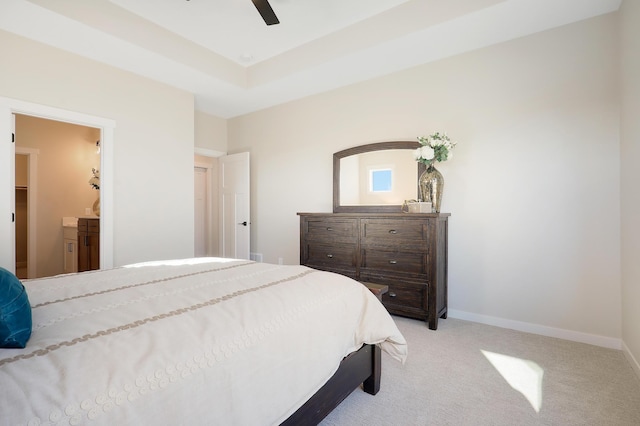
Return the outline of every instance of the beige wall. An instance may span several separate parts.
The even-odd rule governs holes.
[[[411,140],[436,130],[446,131],[458,143],[453,160],[438,167],[446,179],[442,210],[451,213],[449,251],[449,297],[451,313],[459,317],[613,346],[620,345],[620,178],[617,14],[613,14],[566,26],[240,117],[229,121],[229,152],[250,151],[252,156],[252,251],[261,252],[268,263],[282,256],[286,263],[299,263],[299,222],[295,212],[330,212],[332,208],[332,153],[359,144],[391,140]]]
[[[20,187],[26,187],[28,184],[28,157],[25,155],[16,155],[15,162],[15,186]]]
[[[100,169],[100,156],[96,152],[96,141],[100,139],[99,129],[16,114],[16,147],[38,150],[37,170],[36,229],[37,241],[36,262],[36,277],[50,276],[64,273],[63,250],[62,217],[66,216],[75,217],[85,216],[85,209],[90,208],[100,194],[87,183],[92,176],[92,168]]]
[[[194,116],[194,127],[195,147],[225,153],[227,152],[227,120],[199,111],[195,111]]]
[[[188,257],[193,255],[194,246],[193,231],[194,98],[190,93],[5,32],[0,31],[0,55],[11,60],[5,61],[0,69],[0,96],[104,118],[115,121],[113,154],[113,205],[101,207],[112,208],[114,257],[115,266],[145,260]],[[8,148],[1,148],[0,153],[0,182],[9,182],[8,165],[13,159],[9,157]],[[7,185],[0,185],[0,212],[10,211]],[[3,248],[0,263],[12,267]]]
[[[622,319],[623,323],[622,334],[627,354],[640,376],[640,264],[637,257],[640,252],[640,192],[637,187],[640,182],[640,168],[638,162],[640,156],[640,2],[633,0],[624,0],[620,12],[621,33],[622,81],[621,160],[622,234]]]

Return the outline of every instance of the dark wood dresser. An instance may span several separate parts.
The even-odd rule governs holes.
[[[318,269],[340,273],[362,282],[387,285],[389,289],[381,298],[389,313],[426,320],[430,329],[437,330],[438,318],[447,318],[447,295],[448,213],[411,214],[403,213],[297,213],[300,217],[300,264]]]

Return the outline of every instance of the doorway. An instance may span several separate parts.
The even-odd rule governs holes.
[[[15,171],[16,239],[16,274],[20,279],[33,278],[37,277],[35,271],[37,246],[36,229],[37,183],[37,160],[39,151],[35,149],[21,148],[15,148]]]
[[[213,256],[218,256],[218,212],[215,206],[217,202],[217,180],[218,158],[207,155],[195,154],[194,157],[194,253],[195,257]]]
[[[251,226],[250,215],[250,155],[248,151],[236,154],[228,155],[220,158],[219,172],[220,176],[220,192],[219,196],[220,202],[220,247],[221,256],[227,258],[250,259],[250,230]]]
[[[194,227],[195,231],[194,240],[195,247],[194,248],[195,257],[204,257],[208,255],[209,231],[209,223],[208,219],[209,215],[208,196],[209,185],[207,183],[208,177],[207,168],[195,166],[194,171]]]
[[[91,127],[98,130],[100,134],[101,148],[100,160],[101,184],[100,194],[102,215],[101,220],[101,251],[100,263],[103,268],[113,267],[113,170],[113,151],[115,121],[85,114],[21,101],[15,99],[0,97],[0,134],[15,134],[13,123],[14,114],[16,114]],[[0,169],[9,171],[7,180],[0,184],[0,212],[11,218],[15,213],[15,144],[1,144],[0,149]],[[15,221],[0,221],[0,234],[10,237],[0,241],[0,266],[14,272],[16,266]],[[46,216],[48,220],[53,220],[61,227],[60,219],[42,214],[38,217]],[[29,232],[29,241],[33,238],[34,232]],[[30,187],[29,198],[32,192]]]
[[[15,233],[16,255],[16,274],[21,278],[40,278],[71,272],[65,269],[66,258],[77,253],[67,254],[63,240],[68,233],[68,223],[74,218],[93,216],[92,205],[99,196],[99,192],[92,187],[89,182],[92,177],[92,170],[98,170],[100,166],[100,155],[97,144],[100,136],[100,129],[20,114],[15,114],[15,136],[16,154],[15,158],[16,212]],[[29,179],[29,170],[34,171],[35,167],[28,162],[28,157],[21,153],[29,151],[36,152],[35,156],[39,159],[36,179]],[[30,204],[25,197],[31,192],[31,185],[37,182],[40,189]],[[35,255],[25,256],[30,247]],[[27,217],[32,217],[36,219],[28,223]],[[34,239],[29,239],[28,235],[33,235]]]

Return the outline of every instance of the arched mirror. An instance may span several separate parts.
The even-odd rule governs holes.
[[[420,146],[419,142],[403,141],[373,143],[355,147],[334,153],[333,158],[333,212],[401,212],[402,203],[406,200],[419,199],[418,178],[425,169],[424,164],[416,162],[412,152]]]

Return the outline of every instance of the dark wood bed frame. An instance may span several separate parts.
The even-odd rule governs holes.
[[[336,372],[319,391],[315,394],[301,407],[280,425],[292,426],[297,425],[317,425],[355,389],[363,383],[363,390],[369,394],[376,395],[380,388],[381,368],[381,352],[379,347],[375,345],[365,345],[357,351],[344,358]]]

